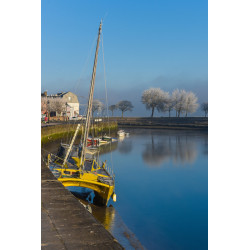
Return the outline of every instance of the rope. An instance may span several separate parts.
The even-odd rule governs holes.
[[[97,37],[97,35],[95,35],[95,36],[92,43],[91,47],[90,52],[88,55],[87,59],[85,61],[84,65],[82,69],[82,71],[80,75],[80,77],[74,87],[73,90],[73,91],[77,92],[76,91],[78,88],[80,83],[81,77],[82,76],[84,75],[87,68],[86,65],[89,64],[90,58],[91,54],[92,55],[94,47]]]
[[[108,121],[109,135],[110,137],[110,128],[108,109],[108,98],[107,91],[106,76],[105,64],[104,55],[103,37],[103,32],[101,37],[102,45],[103,59],[104,75],[105,87],[106,101],[107,113]],[[113,166],[112,153],[111,146],[112,140],[110,144],[111,165],[111,166],[113,170]]]
[[[82,68],[79,79],[78,80],[73,88],[71,88],[71,91],[74,93],[78,92],[77,91],[78,88],[79,90],[79,85],[82,78],[85,73],[87,68],[87,64],[88,64],[90,60],[90,56],[92,55],[94,46],[95,45],[96,37],[97,37],[95,34],[95,36],[92,43],[90,51],[87,58],[86,59],[83,67]],[[71,121],[66,122],[68,123],[68,131],[66,132],[67,134],[66,142],[69,143],[73,139],[73,135],[72,134],[69,138],[70,126],[71,125],[72,125],[72,123],[69,122]],[[76,124],[76,121],[73,121],[73,126],[74,125]],[[79,114],[80,112],[80,106],[79,108]],[[66,110],[67,112],[67,107]],[[84,111],[83,114],[85,113]],[[66,114],[67,116],[67,113]],[[83,124],[83,121],[82,122]]]
[[[102,40],[101,38],[102,44],[103,59],[104,75],[105,86],[106,102],[107,113],[108,119],[109,135],[110,137],[110,131],[109,122],[108,107],[108,98],[107,93],[106,74],[105,66],[104,53],[103,38],[103,32],[102,34],[102,38],[101,36]]]

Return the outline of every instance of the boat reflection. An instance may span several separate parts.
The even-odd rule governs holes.
[[[93,216],[114,236],[125,249],[144,249],[144,248],[136,237],[128,228],[123,221],[121,217],[112,205],[108,207],[102,207],[94,205],[83,199],[78,198],[80,202],[86,206],[90,206],[92,211]]]
[[[109,142],[106,144],[102,145],[97,149],[99,149],[99,153],[101,154],[105,154],[116,150],[118,146],[118,141],[112,141],[114,142]]]
[[[193,137],[180,135],[169,135],[162,137],[151,134],[151,142],[146,144],[142,156],[143,160],[147,163],[148,166],[154,167],[158,167],[162,166],[164,162],[172,161],[174,165],[178,166],[180,165],[184,165],[187,163],[193,163],[196,159],[198,154],[197,149],[198,146],[197,141],[194,140]]]

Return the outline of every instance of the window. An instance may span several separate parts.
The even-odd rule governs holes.
[[[68,100],[71,101],[71,97],[68,97]]]

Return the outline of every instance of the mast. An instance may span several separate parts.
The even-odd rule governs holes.
[[[95,81],[96,71],[97,62],[99,46],[100,37],[102,26],[102,20],[100,23],[98,34],[97,44],[96,49],[94,63],[93,69],[91,82],[89,96],[88,103],[87,114],[86,118],[84,135],[82,147],[80,162],[80,169],[83,170],[83,166],[85,161],[85,156],[87,144],[87,140],[90,126],[90,123],[92,111],[92,106],[94,90]]]

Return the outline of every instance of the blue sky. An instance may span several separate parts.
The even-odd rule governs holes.
[[[91,1],[77,0],[71,1],[67,0],[42,0],[41,24],[42,38],[41,42],[42,76],[42,91],[47,90],[50,94],[62,91],[72,91],[79,95],[79,101],[85,104],[88,93],[92,70],[98,28],[101,18],[104,18],[103,29],[103,36],[105,64],[108,94],[108,104],[114,104],[121,100],[127,99],[131,101],[135,107],[133,112],[124,115],[139,116],[149,116],[150,114],[140,102],[142,91],[150,87],[158,87],[170,92],[176,88],[181,88],[195,92],[199,99],[199,103],[207,101],[208,85],[208,32],[207,1],[200,0],[152,1]],[[98,61],[95,94],[95,98],[105,100],[105,92],[103,56],[102,46],[100,46]],[[203,115],[202,111],[198,111],[192,115]],[[156,113],[157,117],[165,114]]]

